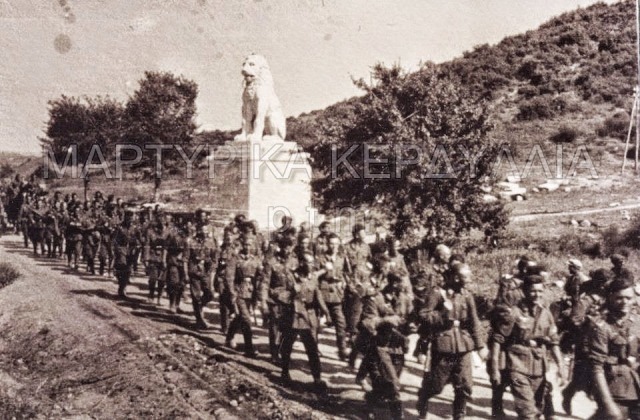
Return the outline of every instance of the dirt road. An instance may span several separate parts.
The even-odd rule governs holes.
[[[297,385],[285,388],[279,381],[279,369],[263,357],[253,361],[223,346],[224,338],[219,332],[217,307],[208,308],[205,317],[212,326],[208,331],[195,331],[189,302],[181,306],[187,312],[180,315],[169,314],[166,299],[160,307],[146,303],[146,281],[141,277],[134,277],[129,302],[115,300],[115,279],[88,275],[82,270],[76,273],[70,272],[63,261],[36,257],[22,246],[17,236],[5,236],[0,239],[0,261],[9,262],[20,270],[22,277],[10,286],[0,290],[0,418],[189,418],[386,418],[386,411],[366,407],[362,401],[363,393],[353,382],[354,376],[337,357],[332,329],[326,328],[320,336],[324,377],[330,388],[328,395],[320,396],[313,393],[307,384],[311,381],[302,346],[298,342],[295,346],[292,376]],[[490,418],[490,389],[483,367],[475,367],[474,401],[469,406],[469,418]],[[422,370],[415,361],[409,361],[402,378],[406,418],[416,418],[415,401]],[[453,397],[451,386],[431,404],[432,419],[448,418]],[[574,401],[575,418],[587,418],[596,406],[581,394]],[[268,354],[266,331],[256,327],[257,348],[263,355]],[[510,395],[506,404],[509,415],[514,415]],[[559,392],[556,392],[556,408],[560,411]]]

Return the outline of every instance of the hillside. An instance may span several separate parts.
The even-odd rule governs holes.
[[[455,74],[477,100],[484,100],[492,112],[495,128],[490,136],[512,147],[517,161],[527,159],[531,146],[538,145],[546,152],[555,151],[554,141],[573,143],[565,149],[569,161],[573,153],[570,147],[585,144],[598,169],[607,175],[617,170],[622,157],[623,144],[619,141],[626,136],[636,75],[636,41],[634,1],[623,1],[610,6],[602,3],[558,16],[535,30],[505,39],[496,45],[481,45],[457,59],[438,65],[442,72]],[[309,149],[323,133],[328,121],[347,121],[351,110],[360,99],[356,97],[321,110],[288,119],[289,139],[299,142]]]

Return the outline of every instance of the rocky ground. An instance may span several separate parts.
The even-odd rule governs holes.
[[[292,374],[295,384],[288,387],[279,382],[279,370],[264,357],[254,360],[243,358],[242,353],[227,349],[217,326],[218,312],[214,305],[205,315],[212,327],[205,331],[195,331],[189,303],[182,304],[185,314],[175,315],[168,312],[166,300],[160,307],[146,303],[146,280],[140,276],[134,277],[129,302],[115,300],[115,279],[69,271],[64,262],[33,256],[30,250],[24,249],[18,236],[3,236],[0,240],[0,260],[20,269],[21,277],[12,284],[0,290],[0,418],[136,418],[247,418],[387,418],[385,409],[364,406],[362,391],[353,382],[354,375],[337,359],[332,329],[326,328],[320,336],[324,377],[329,385],[328,394],[320,395],[313,392],[302,346],[296,343]],[[483,368],[478,365],[475,370],[474,400],[469,409],[469,418],[490,418],[490,389]],[[406,418],[415,418],[415,398],[421,375],[421,366],[410,360],[402,376]],[[432,418],[448,418],[453,391],[448,386],[444,393],[431,404]],[[580,419],[588,417],[596,406],[580,394],[574,401],[574,410]],[[258,350],[264,355],[268,353],[266,331],[256,328]],[[509,398],[506,405],[511,415],[513,406]],[[559,411],[559,392],[555,394]]]

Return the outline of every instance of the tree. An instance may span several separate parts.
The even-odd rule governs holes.
[[[85,162],[90,152],[91,148],[95,145],[99,146],[104,156],[108,156],[113,151],[111,146],[118,142],[122,133],[122,118],[124,110],[122,103],[108,97],[101,97],[91,98],[87,97],[79,98],[62,95],[59,99],[49,101],[49,117],[46,130],[46,138],[40,140],[42,145],[52,150],[57,161],[64,161],[70,147],[77,147],[78,162]]]
[[[141,147],[152,145],[158,145],[171,146],[175,145],[186,146],[192,141],[196,127],[195,119],[196,113],[195,101],[198,93],[198,87],[196,83],[183,77],[178,77],[168,72],[152,72],[148,71],[140,82],[139,88],[129,100],[126,105],[124,119],[127,127],[124,137],[125,142],[135,144]],[[161,182],[163,168],[169,167],[178,156],[173,148],[162,153],[162,158],[158,166],[160,170],[155,170],[155,188],[154,199],[157,199],[157,192]],[[145,167],[155,167],[158,149],[146,149],[140,164]]]
[[[426,64],[419,72],[408,74],[396,66],[388,67],[377,65],[373,70],[372,83],[355,82],[366,93],[349,112],[334,118],[328,117],[320,126],[322,131],[311,151],[315,163],[326,176],[316,181],[316,187],[323,191],[323,210],[328,211],[344,207],[375,208],[392,221],[396,234],[414,243],[424,237],[445,240],[475,228],[494,233],[504,226],[506,218],[503,204],[485,204],[481,187],[487,183],[491,184],[494,159],[501,149],[487,135],[492,126],[488,121],[488,107],[482,102],[474,102],[470,93],[464,90],[456,77],[439,69],[434,64]]]

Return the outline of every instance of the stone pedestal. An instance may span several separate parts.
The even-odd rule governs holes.
[[[301,151],[296,142],[288,142],[264,140],[260,142],[235,141],[227,143],[216,150],[214,156],[213,179],[210,175],[210,180],[216,184],[212,205],[213,209],[228,213],[245,214],[248,220],[256,220],[260,228],[271,230],[278,228],[283,215],[292,216],[295,226],[305,221],[313,223],[313,215],[310,184],[312,173],[307,154]]]

